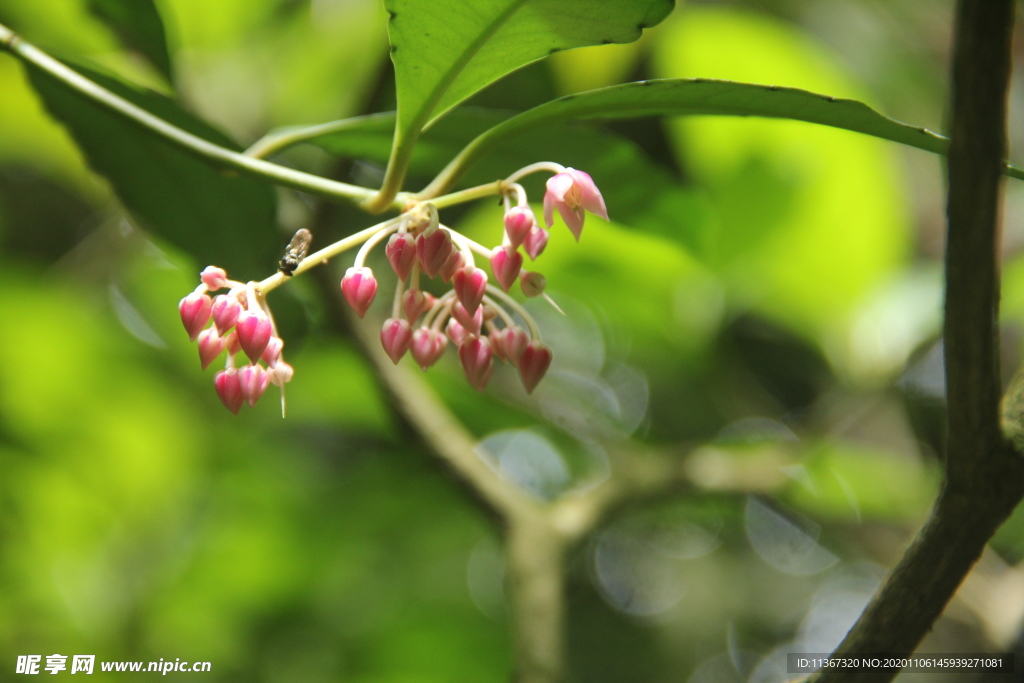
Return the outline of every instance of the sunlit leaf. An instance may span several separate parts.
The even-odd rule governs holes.
[[[201,262],[221,265],[241,278],[255,277],[273,266],[280,241],[275,228],[276,198],[272,187],[248,177],[228,176],[153,134],[85,98],[43,72],[29,68],[30,79],[51,114],[68,128],[93,168],[110,182],[122,201],[141,225],[198,257]],[[235,144],[219,132],[183,111],[173,100],[153,92],[138,89],[114,78],[77,65],[76,69],[104,87],[181,128],[220,145],[237,149]]]
[[[909,125],[884,116],[862,102],[809,92],[801,89],[708,79],[660,79],[624,84],[562,97],[512,117],[479,136],[462,152],[458,161],[461,167],[467,167],[504,140],[528,130],[571,120],[610,120],[657,116],[742,116],[793,119],[858,132],[940,154],[945,153],[949,141],[946,137],[926,129]],[[1005,170],[1008,175],[1024,179],[1024,169],[1012,165]]]
[[[395,67],[398,104],[398,136],[403,139],[413,138],[423,126],[483,87],[513,70],[561,50],[590,45],[631,42],[639,38],[643,29],[659,23],[673,7],[673,0],[622,0],[612,3],[595,0],[483,0],[472,3],[448,0],[425,3],[412,0],[388,0],[385,5],[390,14],[389,33]]]
[[[88,5],[89,11],[105,22],[118,37],[125,46],[145,56],[169,81],[173,80],[173,67],[168,48],[165,29],[159,13],[152,0],[89,0]]]
[[[672,123],[676,152],[696,183],[708,192],[717,224],[704,235],[700,256],[726,279],[733,307],[756,310],[828,346],[849,334],[854,310],[898,267],[909,245],[909,230],[894,149],[878,139],[828,127],[767,118],[683,117]],[[789,24],[753,12],[730,9],[690,9],[664,28],[666,39],[654,50],[656,75],[675,77],[705,75],[752,83],[781,84],[865,100],[865,94],[811,38]],[[801,103],[792,113],[806,120],[819,120],[938,151],[942,139],[882,117],[864,105],[794,91],[772,90],[770,86],[748,91],[768,103],[777,94]],[[727,102],[730,85],[721,84],[721,98]],[[695,90],[713,84],[694,84]]]

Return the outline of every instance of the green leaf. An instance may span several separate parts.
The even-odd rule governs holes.
[[[790,119],[844,129],[900,143],[938,154],[945,154],[948,138],[924,128],[914,127],[884,116],[862,103],[854,100],[836,98],[799,89],[706,79],[661,79],[630,83],[562,97],[517,115],[479,136],[463,150],[446,171],[445,186],[458,177],[462,171],[502,141],[529,129],[570,120],[607,120],[657,116],[709,115],[725,116],[749,116]],[[1006,174],[1024,180],[1024,169],[1008,164]],[[432,187],[431,194],[440,188]]]
[[[169,82],[173,81],[173,67],[168,48],[165,29],[159,13],[152,0],[89,0],[88,5],[89,11],[108,25],[126,47],[143,55],[166,77]]]
[[[697,196],[651,160],[632,142],[612,132],[581,124],[562,123],[526,130],[498,141],[486,156],[463,179],[462,185],[484,184],[507,176],[515,170],[542,158],[555,159],[566,165],[587,169],[599,182],[607,203],[614,208],[615,217],[630,227],[664,235],[693,247],[702,213]],[[395,114],[388,112],[307,127],[289,127],[272,131],[247,153],[265,157],[299,143],[313,144],[338,157],[386,163],[390,151]],[[473,138],[512,116],[513,112],[463,106],[451,112],[423,134],[413,151],[409,171],[415,177],[431,178]],[[533,197],[543,194],[543,182],[534,177],[522,180]],[[646,179],[642,184],[636,182],[637,176]]]
[[[511,71],[558,51],[589,45],[633,42],[640,37],[642,29],[656,25],[672,10],[674,0],[620,0],[611,3],[600,0],[482,0],[472,3],[456,0],[437,0],[428,3],[417,0],[387,0],[384,5],[391,15],[389,31],[396,77],[400,130],[417,129],[432,118],[436,118],[477,91]]]
[[[671,11],[675,0],[621,0],[611,3],[598,0],[479,0],[470,4],[459,0],[437,0],[429,3],[418,0],[386,0],[385,7],[391,15],[389,33],[396,78],[398,113],[394,152],[389,175],[382,190],[386,194],[397,191],[412,145],[421,130],[463,100],[509,72],[561,50],[608,43],[627,43],[639,39],[643,29],[657,24]]]
[[[91,167],[109,181],[121,200],[142,226],[196,256],[202,263],[218,264],[240,279],[254,278],[273,270],[281,239],[276,229],[276,195],[270,186],[251,178],[224,174],[154,134],[82,96],[39,69],[28,67],[29,78],[51,115],[65,125],[82,150]],[[77,65],[70,65],[88,78],[137,105],[179,127],[216,144],[238,150],[237,145],[221,133],[182,110],[173,100],[153,92],[139,89],[117,79]]]

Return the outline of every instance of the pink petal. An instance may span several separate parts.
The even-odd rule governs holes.
[[[573,177],[580,192],[580,204],[582,208],[608,221],[607,210],[602,196],[596,185],[589,174],[583,171],[570,168],[566,170]]]
[[[521,380],[527,393],[532,393],[549,368],[552,358],[552,354],[549,348],[540,342],[535,341],[529,343],[523,353],[518,366]]]
[[[382,327],[381,336],[382,344],[387,354],[396,365],[404,355],[408,351],[412,341],[412,331],[407,321],[403,319],[388,318]]]
[[[370,268],[366,267],[349,267],[341,283],[341,289],[347,302],[360,318],[362,318],[374,300],[377,289],[377,283]]]
[[[272,325],[269,318],[262,312],[245,311],[240,315],[236,325],[236,330],[240,346],[253,364],[257,362],[268,344],[273,332]]]
[[[459,348],[459,357],[468,380],[473,387],[482,393],[493,370],[493,354],[488,338],[474,335],[465,339]]]

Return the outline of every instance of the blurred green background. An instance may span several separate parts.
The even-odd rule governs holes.
[[[771,494],[681,492],[631,504],[606,521],[569,559],[567,632],[571,681],[780,681],[779,648],[826,652],[838,642],[928,510],[939,479],[943,412],[940,332],[943,171],[939,158],[848,132],[758,118],[623,121],[603,129],[569,126],[525,136],[466,180],[492,180],[529,161],[547,159],[588,170],[605,193],[612,223],[590,218],[579,245],[559,226],[538,265],[566,318],[530,301],[557,359],[543,385],[528,399],[510,368],[500,367],[482,398],[466,384],[451,351],[427,376],[510,485],[549,499],[614,478],[607,452],[624,444],[682,454],[769,455],[780,463]],[[3,55],[0,68],[0,680],[12,679],[17,654],[94,654],[101,660],[189,659],[213,662],[205,681],[382,682],[508,681],[513,662],[498,530],[396,415],[350,335],[336,324],[315,278],[301,278],[271,297],[295,372],[285,421],[272,394],[236,418],[222,408],[179,322],[176,305],[211,259],[242,280],[267,276],[294,229],[313,225],[317,247],[369,224],[371,218],[288,191],[276,191],[276,233],[263,235],[242,220],[208,235],[194,227],[158,237],[121,206],[107,182],[92,172],[66,131],[46,115],[18,63]],[[181,105],[245,146],[271,128],[393,109],[385,11],[376,0],[157,0],[173,58],[172,81],[118,37],[85,0],[0,0],[0,21],[41,47],[178,98]],[[865,101],[894,118],[942,131],[953,4],[944,0],[751,0],[684,4],[636,44],[576,50],[525,68],[475,96],[470,105],[520,111],[558,95],[638,78],[709,77],[791,86]],[[1024,609],[1024,515],[1013,517],[921,651],[1017,651]],[[1006,370],[1016,368],[1024,313],[1024,185],[1007,186],[1004,301]],[[383,176],[378,158],[338,161],[308,145],[286,152],[280,162],[372,186]],[[500,240],[500,208],[486,203],[445,213],[446,221],[487,245]],[[430,180],[438,159],[414,168],[410,190]],[[191,200],[156,184],[146,191],[185,208]],[[1016,161],[1024,157],[1024,127],[1011,129]],[[132,153],[123,140],[108,139],[111,155]],[[350,254],[330,266],[335,284]]]

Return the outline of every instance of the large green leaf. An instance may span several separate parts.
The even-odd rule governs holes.
[[[89,0],[88,5],[90,12],[105,22],[125,46],[141,54],[151,62],[169,81],[173,81],[173,68],[167,44],[165,29],[159,13],[152,0]]]
[[[29,78],[51,114],[67,127],[86,157],[91,167],[109,181],[120,198],[142,226],[198,257],[201,262],[218,264],[240,279],[255,278],[273,270],[280,239],[276,229],[276,196],[271,186],[248,177],[224,174],[156,135],[84,97],[42,71],[29,66]],[[237,145],[221,133],[182,110],[173,100],[153,92],[138,89],[117,79],[80,66],[72,67],[107,89],[179,127],[216,144],[238,150]]]
[[[927,129],[908,125],[882,115],[861,102],[818,94],[799,89],[706,79],[659,79],[619,85],[562,97],[517,115],[481,135],[468,145],[451,164],[451,182],[466,168],[503,141],[526,130],[574,119],[620,119],[654,116],[713,115],[726,116],[751,116],[799,120],[854,131],[944,155],[949,139]],[[1024,169],[1008,165],[1005,173],[1024,180]]]
[[[524,130],[495,142],[487,154],[462,179],[461,185],[483,184],[507,176],[517,169],[546,157],[572,167],[585,168],[598,180],[607,203],[616,219],[632,228],[658,233],[693,247],[704,227],[699,195],[682,185],[665,169],[652,162],[634,143],[614,133],[584,124],[555,123],[551,125]],[[288,127],[273,131],[249,150],[250,154],[276,153],[298,143],[312,144],[338,157],[386,163],[390,152],[395,114],[388,112],[306,127]],[[513,112],[461,106],[424,133],[414,149],[409,169],[414,178],[431,178],[472,139],[512,116]],[[538,175],[522,181],[535,199],[543,195],[543,185]],[[636,183],[636,177],[644,177],[644,183]]]
[[[395,173],[399,175],[406,160],[407,149],[423,127],[477,91],[511,71],[558,51],[578,47],[611,43],[628,43],[638,39],[643,29],[657,24],[671,11],[675,0],[619,0],[612,2],[597,0],[480,0],[470,3],[459,0],[437,0],[430,2],[415,0],[386,0],[385,6],[391,15],[389,32],[396,75],[398,114],[396,137]]]

